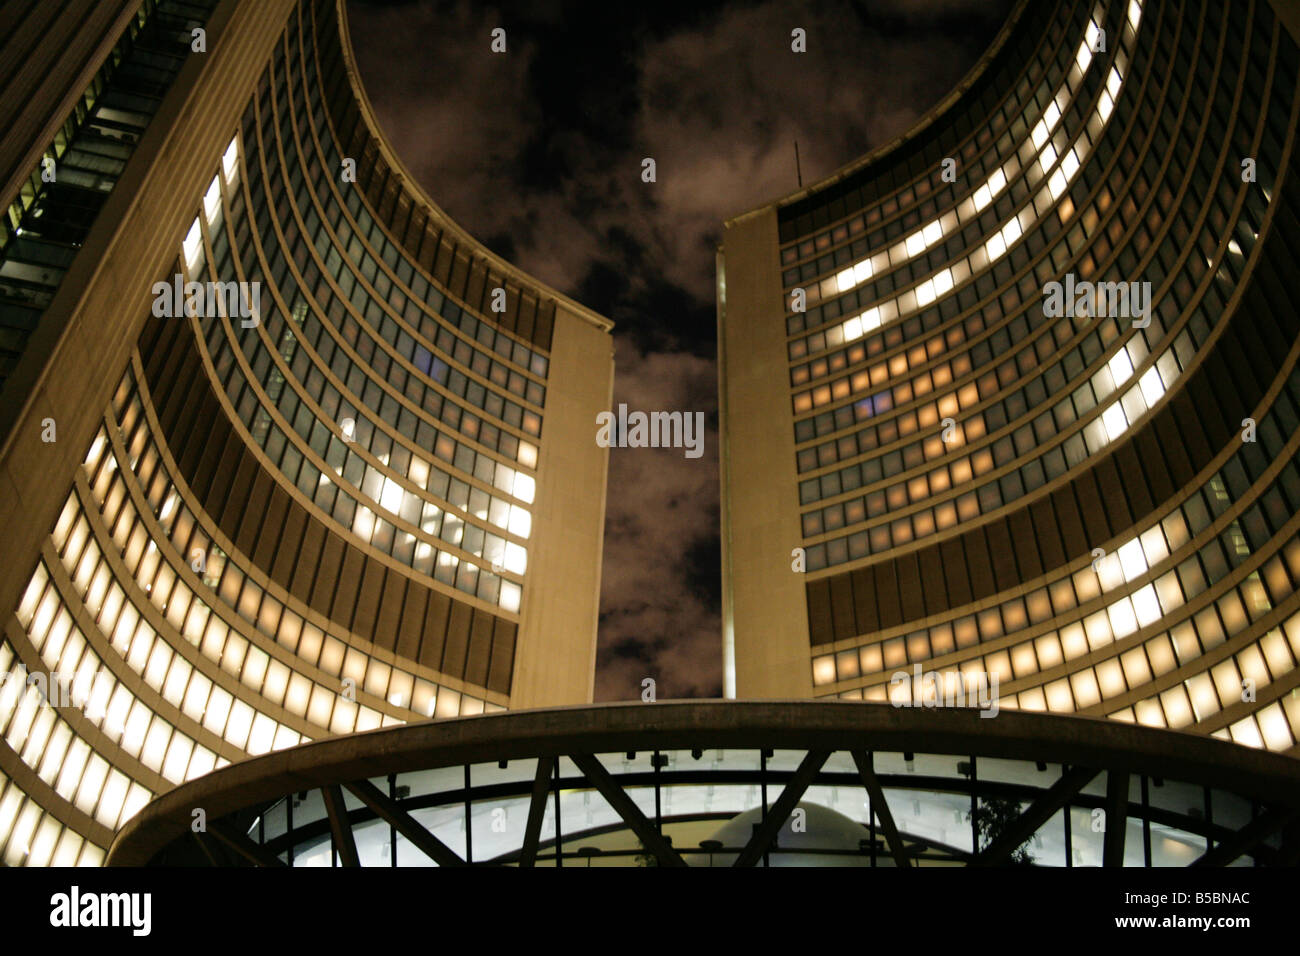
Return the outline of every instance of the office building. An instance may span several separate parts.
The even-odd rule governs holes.
[[[1297,17],[1291,4],[1101,2],[1020,3],[988,53],[958,88],[906,134],[813,186],[727,222],[719,263],[725,681],[729,696],[911,702],[955,699],[996,682],[1001,709],[1076,714],[1206,734],[1249,747],[1300,755],[1300,517],[1300,387],[1294,281],[1300,187],[1296,181]]]
[[[117,830],[154,796],[234,761],[330,736],[433,718],[592,700],[607,452],[593,441],[595,414],[611,405],[611,323],[504,262],[451,221],[411,178],[382,136],[355,71],[343,3],[332,0],[137,1],[4,6],[0,111],[12,122],[1,159],[6,216],[0,256],[0,523],[6,530],[0,573],[0,673],[0,856],[7,865],[100,863]]]

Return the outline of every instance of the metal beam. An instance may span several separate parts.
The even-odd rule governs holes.
[[[755,865],[770,845],[780,828],[786,821],[811,782],[829,757],[830,751],[808,751],[799,766],[759,825],[756,826],[753,834],[733,865],[737,867],[749,867]]]
[[[398,804],[386,795],[367,779],[343,785],[349,791],[378,816],[393,827],[418,849],[441,867],[464,865],[464,861]]]
[[[869,796],[871,810],[876,814],[897,867],[904,868],[910,867],[911,863],[887,802],[882,787],[871,766],[867,754],[852,750],[851,754],[863,784]]]
[[[196,843],[208,861],[209,865],[215,868],[221,866],[205,833],[193,832],[192,835]]]
[[[216,823],[209,822],[207,832],[213,837],[256,866],[281,867],[285,865],[278,857],[253,841],[245,834],[228,830]]]
[[[555,757],[543,756],[538,758],[529,805],[529,810],[519,862],[520,867],[534,867],[535,865],[551,778],[554,772]]]
[[[1124,850],[1127,826],[1128,786],[1129,776],[1126,772],[1111,770],[1107,774],[1104,841],[1103,842],[1103,867],[1122,867],[1124,863]]]
[[[344,867],[360,867],[360,862],[350,821],[347,816],[346,806],[340,787],[334,783],[320,788],[335,846],[339,853],[341,862]]]
[[[378,777],[383,774],[497,761],[504,755],[523,761],[544,754],[617,753],[675,746],[736,750],[758,749],[915,751],[1007,760],[1044,760],[1072,766],[1127,767],[1130,772],[1196,786],[1224,787],[1265,807],[1300,807],[1294,756],[1243,747],[1208,735],[1184,735],[1171,747],[1168,731],[1084,717],[1001,711],[993,734],[974,708],[896,709],[885,703],[806,701],[662,701],[653,708],[627,704],[488,714],[465,721],[429,721],[374,730],[362,749],[348,736],[313,741],[309,749],[276,751],[188,782],[156,798],[117,833],[109,857],[110,865],[144,865],[171,841],[188,837],[193,806],[204,806],[213,821],[318,784]],[[1152,825],[1174,812],[1152,808]],[[530,785],[525,780],[516,795],[526,797]],[[906,840],[916,861],[914,835]],[[313,784],[303,784],[308,766]],[[851,785],[862,786],[854,770]]]
[[[615,811],[630,827],[648,851],[656,857],[660,866],[686,866],[685,862],[673,847],[650,822],[593,754],[571,754],[570,758]]]
[[[1274,833],[1300,818],[1300,811],[1273,809],[1260,815],[1193,862],[1190,866],[1226,866]]]
[[[1076,766],[1064,774],[1049,788],[1038,797],[1005,832],[985,849],[975,854],[971,863],[978,866],[1003,864],[1015,850],[1032,837],[1034,833],[1098,774],[1098,770]]]

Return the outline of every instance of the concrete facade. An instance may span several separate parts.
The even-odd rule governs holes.
[[[493,255],[446,216],[409,176],[378,129],[352,58],[344,4],[333,0],[221,0],[203,23],[207,51],[161,50],[182,63],[149,118],[94,221],[0,388],[0,518],[6,530],[0,597],[5,623],[0,668],[0,853],[7,864],[100,863],[115,830],[156,793],[252,754],[395,723],[527,706],[591,701],[608,452],[594,442],[595,413],[609,407],[613,370],[610,322]],[[15,56],[32,38],[20,29],[0,49],[13,83],[0,98],[26,139],[7,138],[5,158],[20,184],[60,124],[112,123],[99,101],[65,115],[110,49],[131,49],[124,25],[168,15],[173,38],[199,6],[155,2],[100,6],[77,27],[70,15],[46,26],[68,40],[63,52],[38,44],[50,74],[34,86]],[[180,273],[192,281],[260,283],[260,315],[156,317],[153,286]],[[25,218],[3,251],[28,255],[38,221]],[[65,701],[37,694],[59,674],[76,685]],[[343,156],[356,160],[355,180],[338,174]],[[505,290],[506,311],[493,308],[494,290]],[[166,41],[147,28],[136,45]]]

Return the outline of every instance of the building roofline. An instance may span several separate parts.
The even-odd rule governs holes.
[[[724,220],[724,228],[749,217],[789,205],[814,195],[853,175],[919,136],[946,115],[984,74],[1004,47],[1029,5],[1029,0],[1016,0],[1016,5],[988,48],[971,68],[945,96],[904,132],[885,143],[858,157],[849,161],[815,183],[803,187]]]
[[[428,209],[431,219],[461,242],[469,246],[495,269],[522,285],[553,299],[565,310],[605,332],[611,331],[615,325],[613,321],[545,283],[491,251],[447,214],[428,194],[406,166],[389,141],[375,114],[360,76],[351,39],[345,0],[335,0],[335,13],[337,17],[344,70],[363,120],[369,129],[384,159],[401,180],[401,186],[418,202]]]

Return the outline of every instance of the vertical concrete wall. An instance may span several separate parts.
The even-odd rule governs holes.
[[[538,482],[520,627],[511,698],[512,709],[590,702],[593,694],[607,474],[609,451],[596,444],[596,414],[611,407],[613,381],[613,345],[609,332],[557,304],[549,378],[555,385],[548,391],[538,467]]]
[[[807,697],[812,694],[804,577],[792,570],[792,549],[801,545],[792,422],[787,375],[786,340],[775,207],[768,207],[727,223],[721,252],[725,267],[725,310],[719,329],[720,424],[722,451],[723,640],[734,645],[735,696],[739,698]]]
[[[192,54],[147,130],[6,386],[6,402],[0,409],[0,524],[5,530],[5,561],[0,564],[0,607],[14,607],[67,493],[67,484],[90,443],[151,307],[151,283],[168,269],[205,190],[279,34],[266,24],[283,22],[294,5],[292,0],[262,0],[238,3],[229,0],[218,7],[207,29],[208,53]],[[55,419],[58,440],[48,443],[41,440],[43,420]]]

